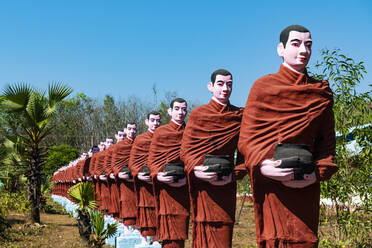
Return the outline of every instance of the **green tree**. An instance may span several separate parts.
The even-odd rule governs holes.
[[[162,100],[159,106],[159,111],[161,120],[161,124],[164,125],[164,124],[168,124],[171,119],[171,117],[168,113],[169,104],[167,104],[163,101]]]
[[[45,162],[46,146],[43,146],[43,142],[47,136],[51,133],[54,127],[51,122],[55,118],[57,105],[73,91],[70,87],[57,83],[49,84],[47,95],[46,92],[37,90],[27,84],[19,83],[20,84],[8,85],[3,92],[4,100],[4,104],[9,114],[15,114],[20,120],[19,129],[13,134],[20,138],[20,142],[25,148],[25,152],[21,157],[22,162],[28,166],[27,174],[28,184],[28,191],[31,208],[31,218],[33,222],[40,223],[40,210],[39,210],[41,194],[41,173]]]
[[[4,188],[9,191],[14,193],[15,192],[19,192],[22,188],[23,184],[22,183],[22,175],[25,174],[26,168],[22,162],[21,157],[25,153],[25,148],[20,141],[20,138],[16,136],[8,136],[4,141],[4,142],[0,144],[0,179],[4,184]]]
[[[340,49],[330,50],[325,49],[321,51],[322,59],[316,63],[313,69],[313,77],[329,81],[334,94],[334,110],[337,135],[335,163],[339,166],[339,171],[328,181],[321,183],[321,197],[331,199],[336,210],[338,237],[338,241],[347,242],[360,247],[371,245],[372,242],[370,234],[371,230],[371,203],[369,198],[372,194],[372,179],[371,175],[372,167],[372,137],[371,128],[359,128],[366,124],[372,124],[371,97],[371,91],[358,93],[356,87],[362,80],[366,70],[362,62],[357,62],[341,53]],[[361,153],[356,153],[348,149],[348,143],[351,130],[357,142],[361,148]],[[323,208],[322,222],[329,221],[328,208]],[[355,205],[355,198],[361,199],[359,204]]]
[[[46,159],[46,164],[45,164],[43,173],[47,175],[51,175],[56,171],[63,166],[67,165],[69,162],[74,160],[78,158],[79,154],[76,148],[74,148],[68,145],[61,145],[57,146],[53,146],[48,149],[48,155]]]

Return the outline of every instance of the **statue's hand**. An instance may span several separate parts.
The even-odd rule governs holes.
[[[213,181],[217,181],[218,177],[216,172],[206,172],[204,171],[208,169],[208,166],[195,166],[194,169],[194,173],[196,177],[204,181],[211,183]]]
[[[151,180],[150,176],[145,176],[146,173],[142,172],[139,172],[137,177],[138,177],[139,180],[146,182],[150,184],[152,184],[152,180]]]
[[[269,178],[279,181],[289,181],[294,179],[294,175],[293,170],[292,168],[279,168],[277,167],[281,164],[281,160],[279,160],[275,161],[266,159],[262,163],[260,167],[260,170],[261,174]]]
[[[286,181],[282,181],[282,184],[288,187],[293,188],[303,188],[308,186],[316,182],[316,177],[315,172],[310,173],[312,174],[304,174],[304,180],[298,180]]]

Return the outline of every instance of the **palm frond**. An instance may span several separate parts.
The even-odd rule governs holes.
[[[105,231],[105,238],[109,238],[115,235],[117,231],[117,229],[118,223],[114,223],[112,224],[108,224]]]
[[[73,92],[73,89],[70,87],[61,83],[53,83],[48,86],[48,90],[49,108],[50,108],[49,111],[56,111],[52,108],[55,108],[55,105],[60,102],[69,95]]]
[[[19,83],[12,85],[8,85],[3,92],[4,98],[5,98],[4,105],[10,109],[10,110],[18,112],[25,110],[26,108],[31,94],[34,90],[31,86],[25,83]]]
[[[29,103],[27,104],[26,111],[27,111],[30,123],[30,126],[38,126],[38,124],[42,122],[47,120],[46,113],[47,109],[46,102],[45,98],[40,94],[38,93],[32,93],[29,99]]]
[[[87,213],[89,209],[95,209],[98,207],[97,203],[95,199],[94,185],[92,183],[88,182],[81,182],[71,187],[68,191],[69,196],[71,197],[72,201],[79,205],[79,209]]]
[[[96,239],[98,240],[102,239],[104,228],[104,213],[101,212],[96,210],[91,210],[90,212],[89,210],[89,215],[93,229]]]

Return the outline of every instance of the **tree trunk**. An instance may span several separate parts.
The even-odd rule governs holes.
[[[40,223],[40,211],[39,207],[40,207],[41,185],[41,166],[42,164],[40,151],[38,147],[34,148],[32,148],[30,156],[30,160],[29,169],[30,169],[28,181],[29,193],[30,204],[31,210],[31,219],[33,223]]]
[[[83,243],[88,244],[90,240],[91,228],[91,226],[89,216],[80,210],[78,212],[79,216],[78,221],[78,228],[80,236],[82,239]]]

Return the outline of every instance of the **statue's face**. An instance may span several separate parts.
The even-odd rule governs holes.
[[[105,142],[100,142],[100,144],[98,146],[99,150],[101,151],[105,150],[106,147]]]
[[[81,155],[81,159],[86,159],[88,157],[88,153],[84,153]]]
[[[214,84],[211,82],[208,83],[208,88],[215,98],[222,103],[228,103],[230,95],[231,95],[232,91],[232,79],[231,75],[225,76],[221,75],[217,75]]]
[[[133,140],[135,138],[137,130],[136,132],[136,124],[127,124],[127,128],[125,130],[128,138],[132,139]]]
[[[118,142],[124,139],[126,134],[122,131],[118,131],[118,132],[115,136],[115,137],[117,141]]]
[[[156,129],[156,128],[160,126],[160,115],[156,115],[150,114],[149,118],[148,119],[147,118],[145,122],[148,127],[148,129],[150,132],[154,132]]]
[[[105,144],[106,142],[105,146],[106,144],[106,149],[114,144],[113,139],[106,139],[106,140]]]
[[[278,46],[278,52],[279,56],[283,58],[283,62],[296,71],[303,72],[310,59],[311,55],[311,51],[312,43],[311,36],[309,32],[304,32],[306,33],[295,31],[290,31],[287,43],[284,49],[282,42]]]
[[[187,103],[185,102],[179,103],[181,102],[174,102],[173,104],[173,108],[169,108],[168,110],[168,114],[170,115],[172,120],[180,124],[183,122],[187,114]]]

